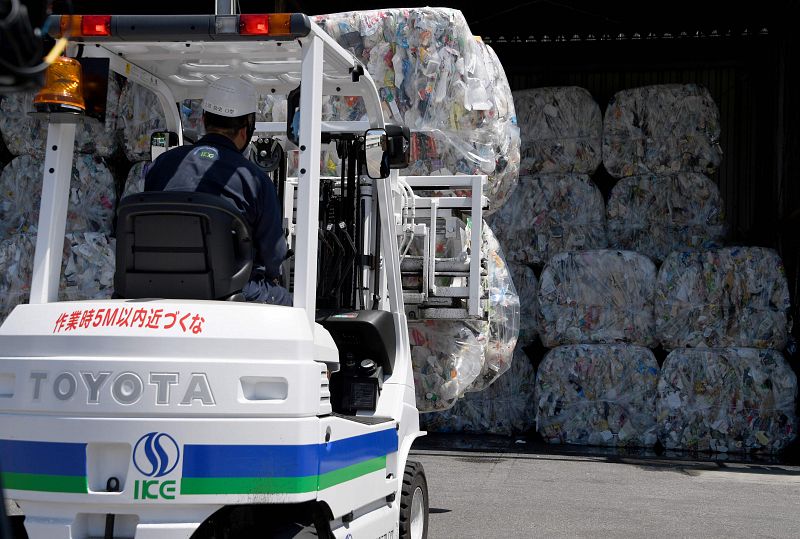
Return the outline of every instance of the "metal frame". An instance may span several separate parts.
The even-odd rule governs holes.
[[[31,286],[30,304],[57,302],[64,243],[76,129],[77,123],[82,118],[75,116],[60,116],[52,115],[49,122],[44,167],[44,174]]]
[[[423,267],[423,288],[422,301],[428,301],[436,298],[457,297],[463,294],[467,296],[467,315],[471,318],[481,318],[484,314],[481,305],[480,256],[481,234],[483,219],[483,209],[488,203],[482,192],[488,176],[482,175],[473,176],[446,176],[438,177],[416,176],[399,177],[413,188],[423,189],[443,186],[467,188],[471,190],[471,197],[415,197],[415,204],[420,217],[429,217]],[[435,285],[436,274],[446,270],[445,265],[441,265],[441,271],[437,272],[438,263],[435,258],[435,246],[437,227],[437,219],[440,209],[451,209],[470,210],[472,222],[470,242],[473,247],[470,259],[467,289],[456,287],[441,288]]]
[[[322,131],[321,106],[323,95],[358,95],[364,98],[371,122],[335,122],[324,125],[324,131],[362,132],[368,128],[384,128],[383,115],[374,81],[366,71],[356,78],[352,73],[360,66],[352,55],[312,23],[309,36],[291,41],[255,41],[207,43],[144,42],[118,41],[112,38],[84,47],[83,56],[109,59],[111,70],[156,92],[166,116],[167,129],[178,134],[179,144],[183,144],[180,113],[176,104],[179,99],[198,97],[211,79],[222,74],[244,74],[254,83],[275,93],[287,93],[304,81],[301,97],[300,172],[297,185],[297,214],[294,229],[295,261],[294,306],[305,309],[310,323],[314,322],[315,308],[318,205],[314,201],[319,197],[319,169],[315,165],[322,146],[319,138],[311,135]],[[34,283],[32,301],[45,302],[57,300],[61,245],[65,225],[72,152],[64,150],[74,145],[74,127],[56,124],[48,137],[47,169],[54,168],[55,181],[46,178],[39,224],[40,232],[34,266]],[[163,63],[176,57],[175,49],[185,47],[181,70],[186,76],[158,74],[168,68]],[[249,48],[255,53],[251,60],[239,63],[230,61],[231,50],[239,46]],[[264,133],[285,133],[285,124],[278,122],[258,122],[257,131]],[[390,290],[392,310],[402,312],[402,291]],[[218,66],[190,61],[201,56],[204,60],[227,59],[231,63]],[[381,212],[388,223],[392,217],[392,204],[381,205]],[[268,64],[270,58],[293,57],[278,67]],[[293,70],[299,70],[300,77],[292,76]],[[49,149],[54,146],[61,148],[57,153]],[[263,79],[260,74],[276,76]]]

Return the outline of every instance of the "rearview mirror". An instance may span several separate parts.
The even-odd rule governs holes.
[[[367,172],[368,177],[375,179],[386,178],[389,174],[389,165],[388,152],[386,151],[387,143],[386,131],[383,129],[370,129],[365,132],[364,141],[364,149]]]
[[[408,167],[410,162],[410,130],[407,126],[391,125],[386,125],[387,145],[389,169],[400,169]]]
[[[167,131],[156,131],[151,134],[151,161],[155,161],[156,158],[170,149],[178,146],[178,137],[175,132]]]

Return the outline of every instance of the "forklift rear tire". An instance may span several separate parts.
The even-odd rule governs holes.
[[[427,481],[422,463],[412,461],[408,461],[405,467],[401,492],[399,525],[400,533],[400,539],[427,539],[429,515],[429,505]]]

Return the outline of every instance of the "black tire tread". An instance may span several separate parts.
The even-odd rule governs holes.
[[[428,516],[427,507],[429,502],[428,497],[427,481],[423,467],[420,462],[412,461],[406,463],[402,481],[400,505],[399,534],[400,539],[410,539],[410,512],[413,493],[417,486],[421,486],[425,497],[426,510],[425,515],[425,522],[423,534],[423,539],[427,539],[428,525]]]

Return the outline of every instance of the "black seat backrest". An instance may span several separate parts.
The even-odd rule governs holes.
[[[146,192],[126,197],[119,203],[117,227],[116,268],[114,283],[116,295],[125,298],[216,299],[242,299],[239,294],[249,279],[253,264],[253,244],[250,228],[232,202],[217,195],[191,192]]]

